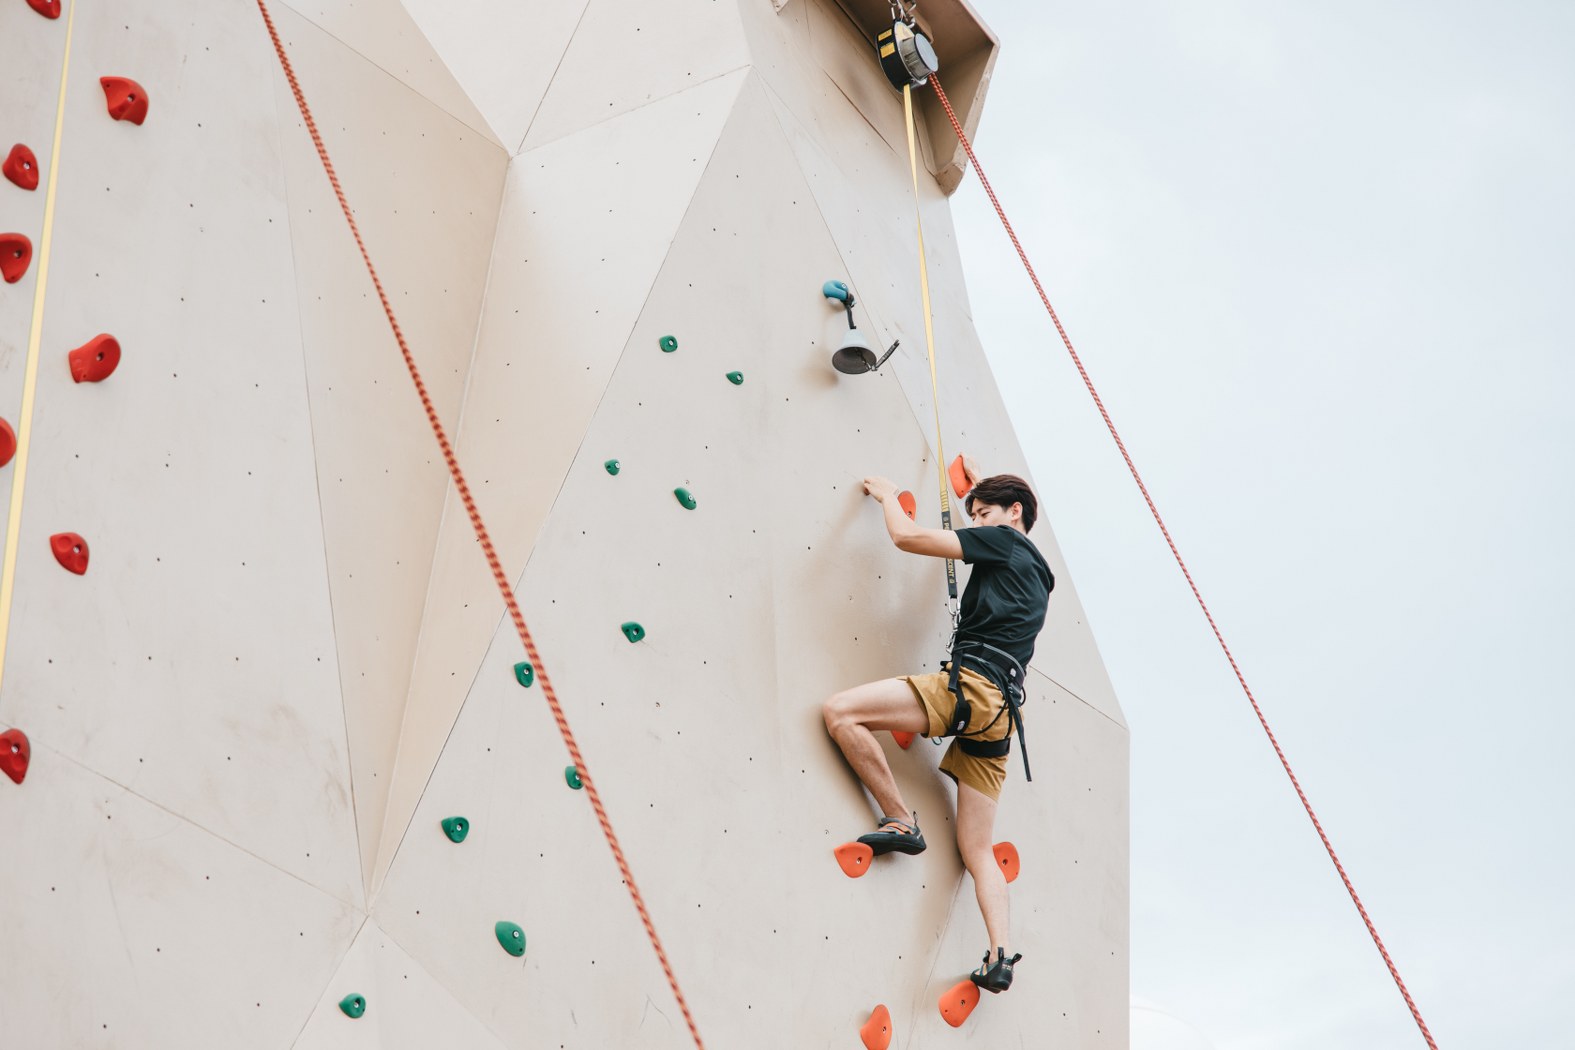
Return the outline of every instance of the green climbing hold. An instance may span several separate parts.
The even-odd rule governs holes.
[[[664,335],[659,341],[659,346],[664,353],[670,353],[675,352],[678,347],[678,343],[675,337],[671,335]]]
[[[564,774],[566,782],[572,789],[579,790],[583,788],[583,782],[577,769],[574,765],[565,767]]]
[[[691,493],[686,488],[680,487],[674,490],[674,494],[680,504],[686,509],[692,510],[696,508],[697,502]]]
[[[604,467],[608,474],[616,476],[621,468],[618,459],[610,459],[604,462]]]
[[[514,665],[514,671],[517,679],[522,686],[528,688],[533,684],[535,677],[534,669],[531,663],[527,661],[523,661]]]
[[[468,820],[462,816],[442,818],[441,824],[443,831],[452,842],[457,843],[463,842],[467,835],[470,827]]]
[[[622,624],[621,629],[628,641],[632,643],[636,643],[642,640],[645,636],[645,630],[638,622],[630,621]]]
[[[506,921],[498,921],[495,925],[495,935],[500,945],[512,956],[519,957],[524,955],[526,948],[526,940],[525,935],[521,927],[514,923]]]
[[[732,371],[726,374],[726,378],[734,385],[742,385],[744,378],[742,371]]]
[[[339,1007],[344,1014],[353,1019],[358,1019],[364,1015],[366,1007],[366,1000],[364,996],[357,994],[350,994],[339,1001]]]

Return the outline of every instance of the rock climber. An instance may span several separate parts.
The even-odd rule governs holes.
[[[970,977],[977,986],[996,993],[1009,989],[1020,954],[1007,955],[1008,905],[1006,880],[993,853],[993,828],[1014,724],[1022,740],[1019,713],[1025,671],[1044,621],[1054,577],[1040,552],[1027,535],[1037,516],[1037,499],[1023,478],[1005,474],[979,479],[971,461],[964,461],[971,488],[964,507],[974,526],[955,531],[923,528],[909,519],[899,505],[897,485],[885,477],[865,477],[863,490],[881,505],[887,530],[898,549],[914,554],[962,561],[974,567],[961,599],[949,660],[940,673],[910,675],[871,682],[834,694],[822,705],[826,728],[880,808],[877,831],[858,838],[877,855],[893,852],[915,855],[927,848],[915,815],[904,801],[874,731],[921,733],[931,738],[954,737],[938,767],[957,783],[956,846],[972,879],[990,943],[982,964]]]

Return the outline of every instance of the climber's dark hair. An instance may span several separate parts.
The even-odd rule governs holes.
[[[965,503],[965,509],[971,518],[975,501],[1009,510],[1014,503],[1022,504],[1022,525],[1025,533],[1031,530],[1037,517],[1037,499],[1025,480],[1015,475],[1002,474],[986,478],[977,482],[967,497]]]

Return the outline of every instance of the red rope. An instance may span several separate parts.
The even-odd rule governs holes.
[[[1185,563],[1090,377],[1056,313],[994,191],[985,175],[938,79],[932,75],[930,81],[968,158],[981,182],[1068,352],[1191,589],[1291,783],[1430,1049],[1438,1049],[1416,1005],[1301,786]]]
[[[520,638],[535,669],[545,697],[634,904],[685,1019],[697,1050],[703,1050],[702,1039],[592,778],[547,673],[454,452],[368,252],[324,144],[264,0],[257,0],[264,22],[318,154],[368,270],[448,468]]]

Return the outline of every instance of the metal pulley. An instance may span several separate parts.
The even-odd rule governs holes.
[[[938,72],[938,59],[933,46],[927,36],[912,21],[899,18],[893,22],[892,27],[879,35],[876,42],[882,69],[894,87],[900,89],[906,86],[920,86],[926,83],[931,75]]]

